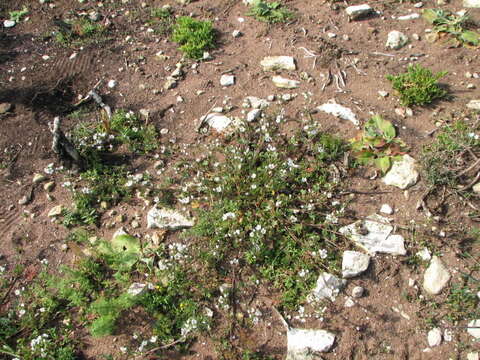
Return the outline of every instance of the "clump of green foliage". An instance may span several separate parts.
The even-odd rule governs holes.
[[[56,32],[55,39],[58,43],[64,46],[73,47],[83,46],[92,43],[99,42],[102,40],[105,33],[105,27],[86,18],[81,17],[72,21],[55,20],[59,31]]]
[[[149,23],[153,28],[156,34],[164,36],[168,36],[172,31],[173,26],[175,22],[175,18],[173,12],[170,8],[155,8],[151,10],[151,15]]]
[[[399,93],[401,104],[405,106],[418,105],[420,106],[430,104],[435,100],[445,98],[448,91],[439,86],[438,80],[444,77],[448,72],[444,71],[434,74],[430,70],[419,65],[409,65],[406,73],[395,75],[387,75],[386,77],[392,84],[393,89]]]
[[[458,46],[463,44],[465,46],[472,46],[476,47],[480,45],[480,33],[468,29],[469,16],[467,14],[460,16],[454,14],[448,11],[441,9],[427,9],[423,11],[423,16],[426,21],[433,25],[434,32],[428,36],[433,36],[432,40],[441,40],[446,37],[446,45]]]
[[[400,160],[406,149],[406,145],[402,140],[397,138],[396,130],[392,123],[383,119],[380,115],[376,115],[369,119],[365,124],[362,132],[355,138],[351,140],[351,148],[354,156],[360,165],[374,165],[384,173],[388,171],[392,165],[393,161]]]
[[[272,24],[285,22],[293,18],[293,13],[289,10],[284,7],[281,3],[277,2],[269,2],[262,0],[257,0],[252,4],[250,9],[247,14],[249,16],[255,17],[255,19]]]
[[[187,17],[184,16],[177,19],[177,21],[173,29],[172,40],[181,45],[180,50],[188,57],[194,59],[201,59],[204,52],[215,47],[215,31],[211,22],[209,21],[202,21]]]
[[[270,284],[281,294],[281,308],[292,310],[303,302],[323,269],[339,270],[340,261],[335,245],[339,240],[334,229],[341,208],[332,206],[330,198],[339,185],[340,178],[332,178],[332,167],[342,155],[346,147],[340,139],[320,132],[316,123],[306,124],[304,129],[293,136],[287,137],[280,133],[278,124],[272,119],[265,119],[259,124],[246,124],[230,145],[213,150],[221,153],[225,161],[219,164],[212,158],[199,163],[200,168],[195,168],[196,173],[201,175],[202,183],[195,196],[209,199],[197,214],[198,220],[190,233],[197,238],[195,250],[211,273],[208,277],[213,279],[231,275],[236,263],[246,274],[254,274]]]
[[[477,319],[480,314],[480,312],[478,308],[479,300],[477,296],[477,292],[479,291],[480,287],[476,286],[476,289],[473,289],[468,286],[463,286],[459,284],[452,286],[446,302],[449,310],[447,317],[450,321],[454,322],[458,321],[465,320]]]
[[[23,17],[28,14],[29,11],[27,7],[25,5],[22,9],[22,10],[13,11],[9,12],[9,16],[11,21],[19,22],[21,19]]]

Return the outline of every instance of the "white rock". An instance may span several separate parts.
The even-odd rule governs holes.
[[[229,86],[234,85],[235,81],[235,76],[231,75],[227,75],[225,74],[221,76],[220,80],[220,84],[223,86]]]
[[[391,168],[382,180],[386,185],[396,186],[401,189],[406,189],[416,184],[420,175],[416,169],[416,160],[407,154],[403,156],[402,160],[394,162]]]
[[[478,360],[480,359],[479,354],[478,352],[472,352],[467,354],[467,360]]]
[[[343,253],[342,264],[342,274],[343,278],[351,278],[356,276],[362,273],[367,270],[369,265],[370,259],[369,255],[354,251],[346,251]]]
[[[312,291],[309,297],[313,300],[321,300],[327,298],[334,301],[336,297],[340,291],[346,284],[346,280],[340,279],[333,275],[325,272],[323,272],[317,280],[316,287]]]
[[[232,32],[232,36],[235,38],[237,38],[241,36],[242,34],[239,30],[235,30]]]
[[[392,207],[388,204],[382,204],[381,209],[380,207],[380,212],[388,215],[392,215],[394,211],[393,211]]]
[[[420,18],[420,15],[417,13],[414,13],[410,14],[398,17],[397,19],[403,21],[408,20],[412,20]]]
[[[163,208],[159,209],[154,206],[147,214],[147,229],[157,229],[155,228],[163,229],[174,230],[192,227],[194,225],[194,221],[188,218],[184,215],[177,211],[170,209]]]
[[[330,350],[334,344],[335,336],[333,333],[323,330],[313,330],[290,328],[287,333],[287,337],[288,347],[286,360],[302,360],[311,359],[311,352],[326,352]]]
[[[463,0],[463,7],[468,8],[480,8],[480,0]]]
[[[386,45],[384,45],[388,48],[397,50],[401,48],[407,44],[408,42],[408,37],[404,34],[402,32],[394,30],[389,32],[387,38]]]
[[[355,301],[350,297],[346,297],[348,298],[345,301],[345,302],[344,306],[348,308],[353,307],[355,305]]]
[[[386,98],[384,97],[388,97],[389,93],[386,91],[378,91],[378,93],[380,96]]]
[[[6,28],[10,28],[15,26],[16,24],[16,22],[12,20],[4,20],[3,25]]]
[[[424,248],[418,252],[417,253],[416,255],[422,259],[422,260],[427,261],[431,260],[431,254],[427,247]]]
[[[293,57],[287,56],[269,56],[261,60],[260,64],[264,71],[287,70],[296,70],[295,62]]]
[[[442,262],[437,256],[433,256],[429,266],[425,272],[424,275],[423,287],[428,294],[435,295],[439,294],[442,290],[448,283],[451,277],[451,276],[448,270]]]
[[[360,286],[355,286],[352,290],[352,297],[355,298],[359,298],[363,296],[364,292],[364,288]]]
[[[356,117],[352,110],[337,103],[333,100],[331,100],[327,103],[325,103],[316,108],[319,110],[335,116],[341,119],[351,121],[355,126],[359,126],[359,121]]]
[[[232,119],[224,115],[217,113],[210,113],[203,119],[208,125],[217,131],[221,133],[226,132],[229,127],[232,123]]]
[[[480,339],[480,319],[475,319],[477,320],[473,320],[468,323],[467,332],[476,339]]]
[[[419,8],[423,7],[424,3],[423,5],[423,2],[418,2],[413,5],[415,8]]]
[[[475,110],[480,110],[480,99],[475,99],[477,100],[471,100],[467,105],[466,104],[467,108]]]
[[[111,89],[112,89],[116,87],[117,85],[117,81],[115,80],[109,80],[108,84],[106,85]]]
[[[61,205],[56,205],[58,206],[54,206],[49,212],[47,216],[50,217],[57,217],[61,215],[63,211],[63,206]]]
[[[357,19],[370,14],[373,12],[373,8],[372,8],[367,4],[364,4],[360,5],[350,6],[346,8],[346,12],[349,17],[353,19]]]
[[[261,116],[262,110],[260,109],[254,109],[249,112],[248,112],[246,120],[248,121],[246,122],[251,122],[256,120]]]
[[[267,108],[270,104],[267,100],[252,96],[249,96],[245,98],[245,101],[248,102],[253,109],[263,109]]]
[[[453,340],[453,331],[450,329],[445,329],[443,334],[443,338],[445,342],[449,342]]]
[[[139,283],[132,283],[127,291],[127,293],[133,296],[139,295],[140,294],[147,288],[147,284]]]
[[[343,227],[339,229],[339,232],[345,235],[370,254],[382,253],[386,253],[394,255],[405,255],[406,251],[404,245],[404,238],[400,235],[392,235],[393,227],[388,224],[388,219],[376,214],[368,216],[366,220],[361,220]]]
[[[272,76],[272,81],[276,87],[290,89],[297,88],[300,84],[300,82],[296,80],[292,80],[284,78],[280,76],[274,76],[273,78]]]
[[[428,332],[427,338],[428,344],[431,347],[439,346],[441,344],[442,340],[442,333],[440,329],[438,328],[434,328]]]

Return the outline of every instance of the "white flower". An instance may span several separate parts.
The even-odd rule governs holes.
[[[327,259],[328,253],[326,249],[321,249],[319,252],[319,254],[320,258],[325,259],[326,257]]]
[[[158,337],[156,336],[152,336],[149,341],[152,343],[155,343],[157,341]]]
[[[257,187],[257,185],[256,184],[252,184],[251,187],[251,189],[256,189]]]
[[[255,179],[257,176],[254,172],[251,176],[252,179]]]
[[[120,347],[120,351],[123,353],[126,353],[127,351],[127,347]]]
[[[26,313],[26,310],[24,309],[20,309],[18,313],[20,318],[21,317]]]
[[[228,213],[223,214],[222,219],[224,221],[230,219],[234,219],[236,217],[235,213],[231,212],[226,212]]]

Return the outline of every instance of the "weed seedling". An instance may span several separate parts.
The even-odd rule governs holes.
[[[351,146],[353,154],[358,162],[363,165],[374,165],[382,171],[382,173],[386,173],[390,168],[393,161],[400,160],[406,149],[406,146],[402,140],[396,138],[396,130],[392,123],[383,119],[380,115],[376,115],[366,122],[362,132],[355,138],[351,140]]]
[[[13,11],[9,12],[10,20],[17,22],[18,22],[22,19],[21,18],[28,14],[28,8],[24,6],[22,9],[22,10]]]
[[[91,43],[102,41],[102,36],[106,29],[101,25],[93,22],[85,18],[79,18],[73,21],[67,22],[59,19],[55,19],[54,22],[58,28],[55,38],[58,43],[64,46],[68,46],[75,47],[87,45]]]
[[[172,40],[181,45],[180,50],[188,57],[194,59],[201,59],[203,55],[204,51],[215,48],[215,31],[210,21],[204,21],[196,20],[190,17],[179,17],[173,29]]]
[[[426,105],[431,103],[435,100],[444,98],[447,94],[446,90],[439,86],[438,80],[444,77],[448,72],[444,71],[434,74],[430,70],[418,65],[413,66],[409,65],[406,73],[395,75],[387,75],[387,79],[392,83],[392,86],[400,96],[401,104],[405,106],[418,105]]]
[[[480,35],[477,31],[468,30],[467,24],[468,26],[469,17],[467,14],[460,16],[441,9],[428,9],[423,12],[423,16],[426,21],[433,25],[434,32],[430,35],[431,41],[441,40],[446,37],[446,45],[456,46],[462,45],[466,46],[472,46],[476,47],[480,45]]]
[[[168,36],[171,32],[175,22],[175,18],[171,9],[167,8],[156,8],[151,11],[151,17],[149,23],[153,28],[156,34],[164,36]]]
[[[266,22],[271,24],[276,23],[280,23],[285,22],[293,18],[293,13],[287,9],[283,7],[283,5],[278,2],[267,2],[263,0],[257,0],[252,4],[250,9],[246,15],[251,16],[260,21]]]

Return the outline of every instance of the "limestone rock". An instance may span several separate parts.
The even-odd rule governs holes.
[[[467,360],[479,360],[480,358],[479,353],[477,352],[472,352],[467,354]]]
[[[45,181],[47,178],[46,176],[42,174],[41,174],[38,173],[34,174],[32,182],[35,184]]]
[[[480,339],[480,319],[476,319],[474,320],[473,320],[468,323],[467,332],[476,339]]]
[[[438,328],[434,328],[428,332],[427,338],[428,344],[431,347],[439,346],[441,344],[442,340],[442,331]]]
[[[337,103],[331,100],[327,103],[323,104],[316,109],[332,115],[341,119],[351,121],[355,126],[359,126],[359,121],[356,117],[352,110]]]
[[[463,0],[463,7],[468,8],[480,8],[480,0]]]
[[[264,71],[287,70],[296,70],[295,62],[293,57],[287,56],[268,56],[263,59],[260,63]]]
[[[475,99],[477,100],[470,100],[468,104],[467,105],[466,104],[467,108],[474,110],[480,110],[480,99]]]
[[[254,109],[249,112],[248,112],[246,120],[248,121],[246,122],[251,122],[256,120],[261,116],[262,112],[262,110],[260,109]]]
[[[388,48],[397,50],[401,48],[407,44],[408,42],[408,38],[406,35],[399,31],[394,30],[389,32],[387,37],[386,46]]]
[[[57,217],[61,215],[63,210],[63,206],[61,205],[56,205],[58,206],[54,206],[49,212],[47,216],[50,217]]]
[[[364,292],[364,288],[360,286],[357,286],[352,289],[352,297],[355,298],[359,298],[363,296]]]
[[[346,284],[346,280],[342,280],[331,274],[323,272],[317,280],[316,287],[312,291],[310,295],[311,300],[321,300],[327,298],[334,301],[336,297],[340,291]]]
[[[54,189],[55,185],[55,182],[53,181],[52,181],[45,183],[43,186],[43,187],[46,192],[50,192]]]
[[[204,120],[208,125],[217,131],[221,133],[225,132],[227,129],[232,123],[232,119],[224,115],[217,113],[211,113],[207,115],[206,116]]]
[[[387,215],[392,215],[394,211],[393,211],[392,207],[388,204],[382,204],[381,209],[380,207],[380,212]]]
[[[416,160],[407,154],[403,156],[402,160],[394,162],[391,168],[387,173],[383,179],[383,182],[387,185],[395,186],[403,190],[408,188],[416,184],[420,175],[416,169]]]
[[[6,28],[10,28],[15,26],[16,24],[16,22],[12,20],[4,20],[3,25]]]
[[[254,109],[263,109],[267,108],[270,104],[267,100],[252,96],[247,96],[244,101],[248,103]]]
[[[404,238],[400,235],[392,235],[393,227],[388,224],[388,219],[376,214],[368,216],[366,220],[361,220],[343,227],[339,229],[339,232],[345,235],[370,254],[376,254],[377,252],[395,255],[405,255],[406,251],[404,245]]]
[[[175,210],[163,208],[159,209],[154,207],[147,213],[147,229],[162,229],[175,230],[192,227],[194,225],[194,221],[186,217],[186,216]]]
[[[290,89],[299,88],[297,87],[301,84],[300,83],[299,81],[287,79],[280,76],[274,76],[273,78],[272,76],[272,81],[276,87]]]
[[[0,103],[0,114],[3,114],[8,112],[11,111],[12,107],[13,107],[12,104],[8,103]]]
[[[366,16],[371,14],[373,12],[373,8],[371,7],[367,4],[364,4],[360,5],[350,6],[345,9],[348,16],[352,19],[358,19]]]
[[[367,270],[369,265],[370,259],[369,255],[354,251],[346,251],[343,253],[342,266],[342,274],[343,278],[351,278],[356,276],[362,273]]]
[[[435,295],[439,294],[448,283],[451,277],[451,276],[448,270],[442,262],[437,256],[433,256],[429,266],[425,272],[424,275],[423,287],[428,294]]]
[[[132,283],[127,291],[127,293],[133,296],[139,295],[144,292],[147,288],[147,284],[139,283]]]
[[[229,75],[225,74],[221,76],[220,81],[221,86],[230,86],[235,84],[235,76],[231,75]]]
[[[325,330],[314,330],[290,328],[287,333],[287,340],[288,344],[287,355],[287,360],[300,360],[313,359],[312,353],[317,352],[328,352],[333,346],[335,339],[335,335],[332,333]]]

